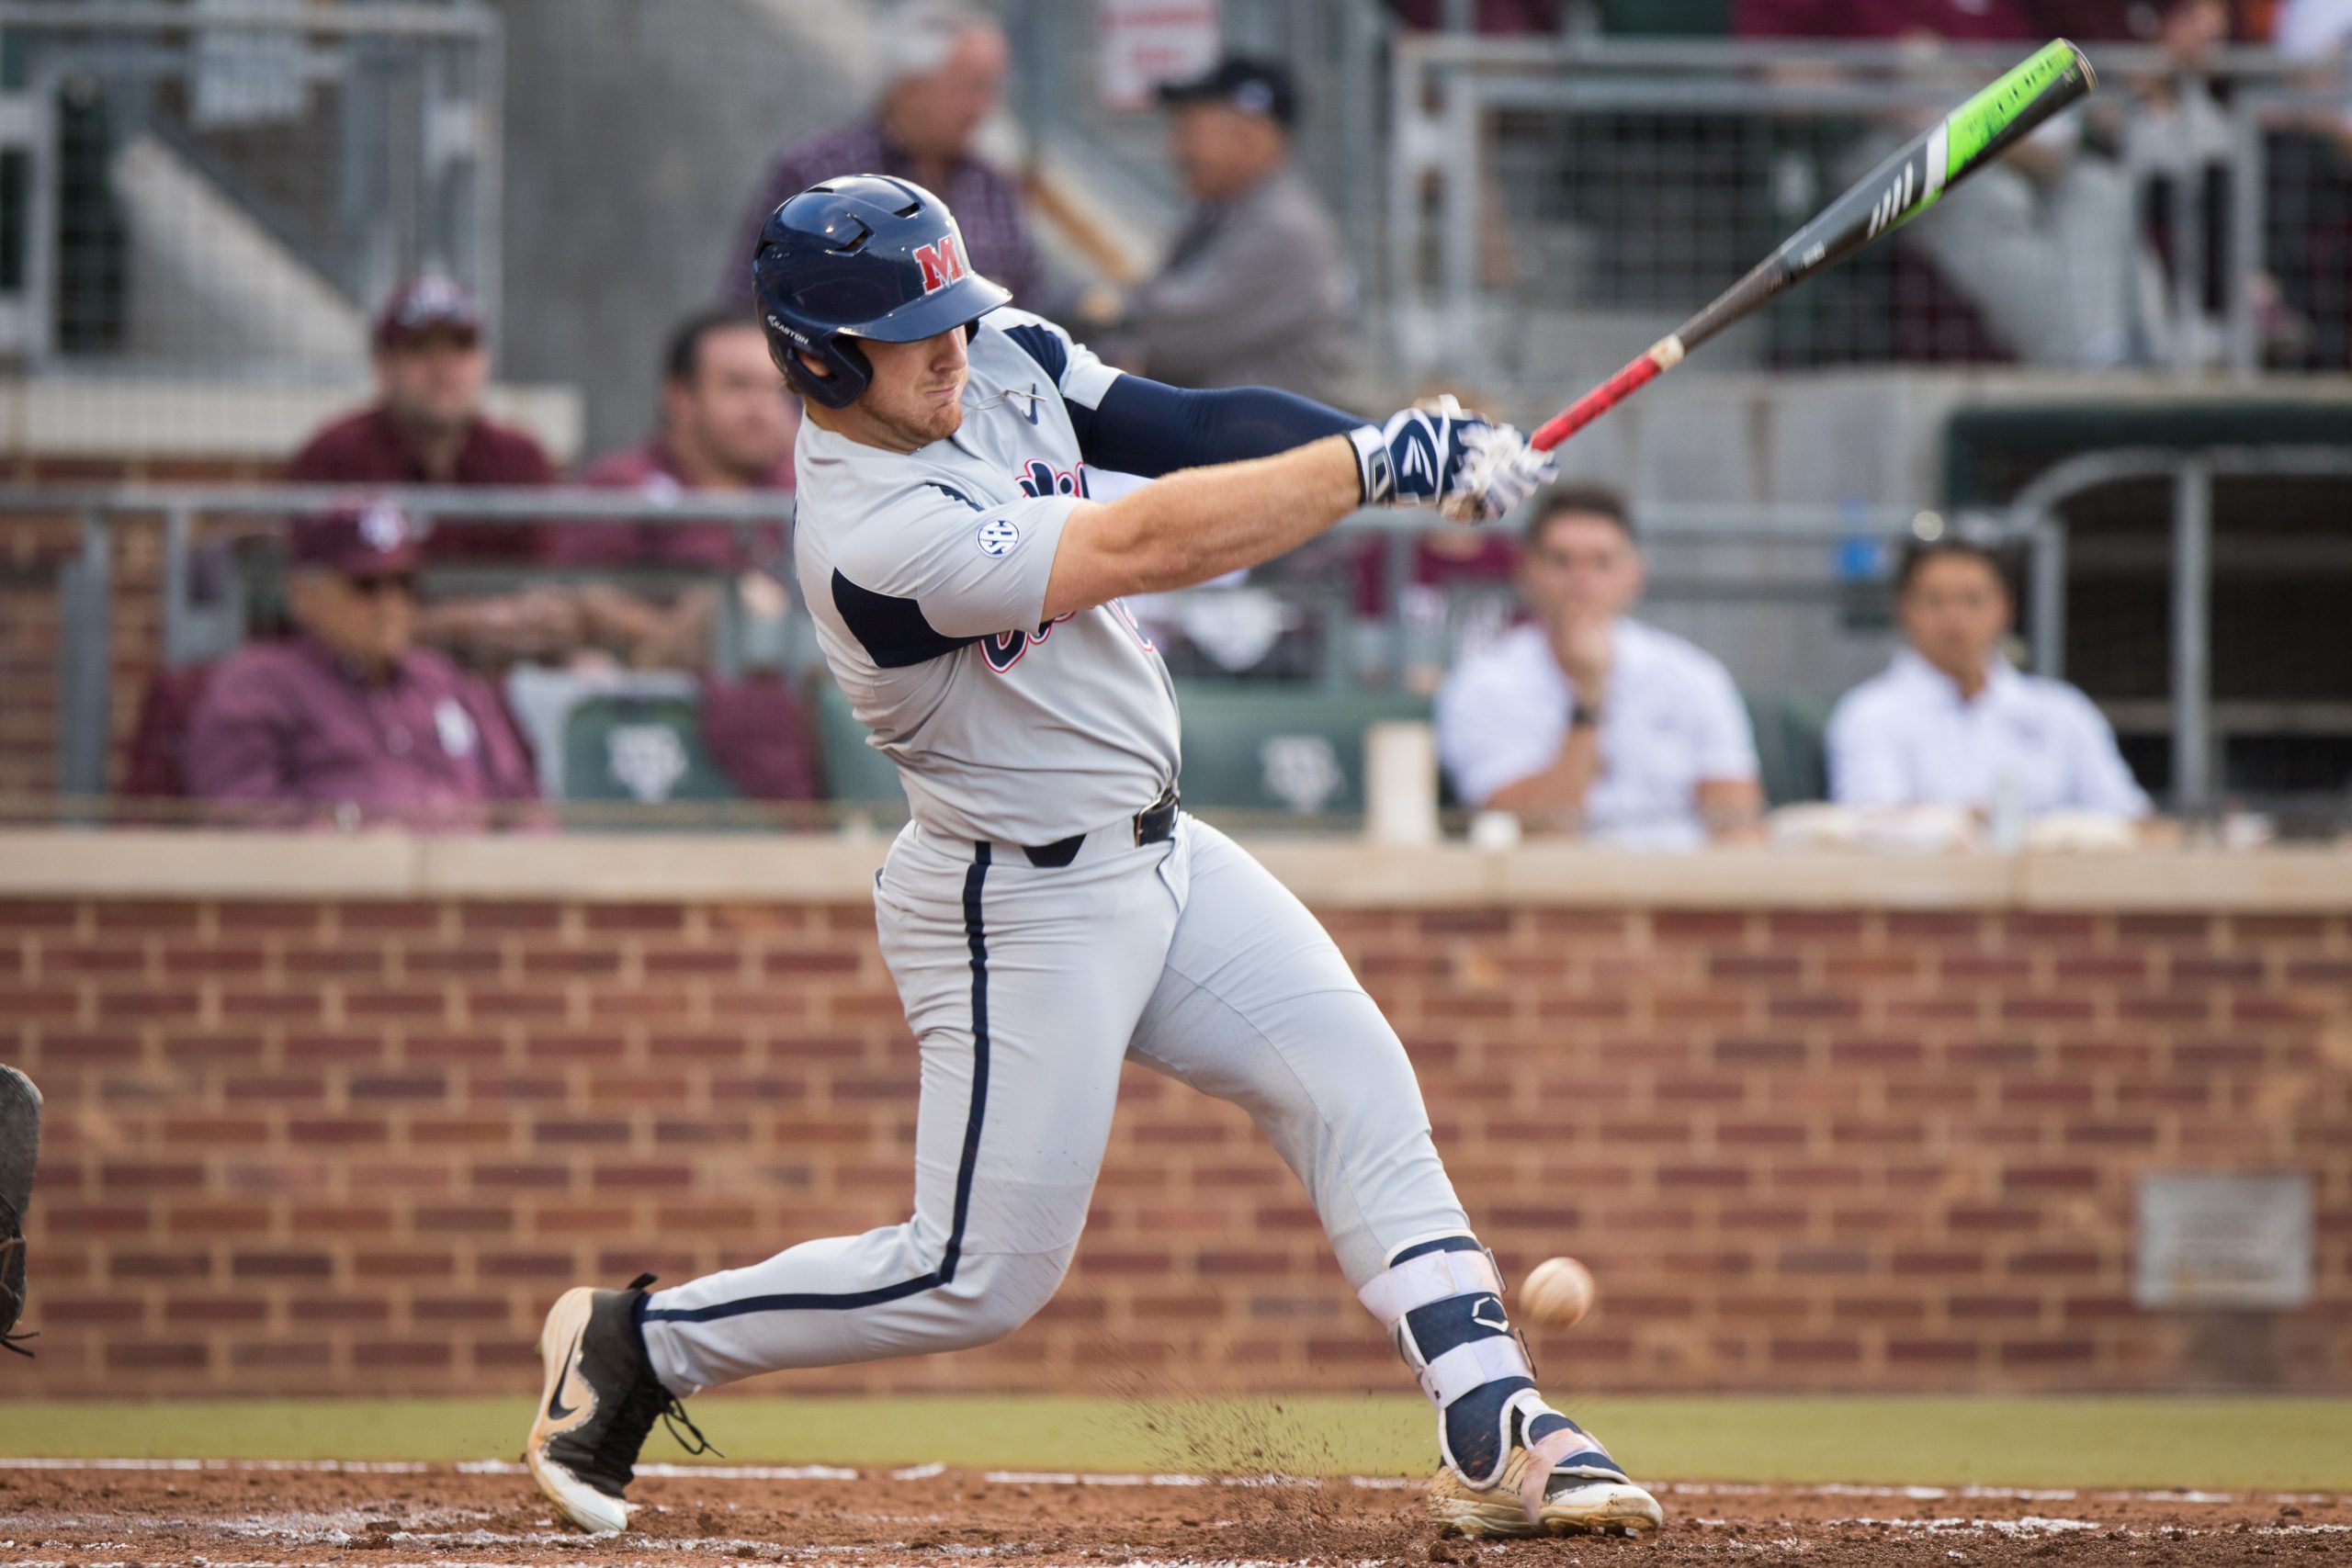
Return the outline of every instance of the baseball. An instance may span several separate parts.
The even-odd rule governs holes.
[[[1534,1322],[1549,1327],[1569,1327],[1586,1316],[1595,1300],[1594,1279],[1586,1266],[1573,1258],[1555,1257],[1538,1265],[1521,1280],[1518,1294],[1522,1308]]]

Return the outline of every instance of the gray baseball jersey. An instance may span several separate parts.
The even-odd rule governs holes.
[[[907,455],[860,445],[804,420],[797,445],[796,570],[830,668],[877,749],[896,761],[916,821],[955,838],[1039,845],[1110,825],[1140,810],[1175,780],[1179,766],[1177,705],[1163,660],[1118,602],[1046,622],[1042,606],[1062,527],[1091,485],[1064,398],[1091,409],[1119,376],[1056,325],[1009,307],[984,317],[970,344],[963,423],[956,434]]]

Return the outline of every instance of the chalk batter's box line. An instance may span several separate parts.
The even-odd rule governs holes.
[[[2323,1492],[2236,1492],[2188,1489],[2033,1488],[1822,1483],[1669,1482],[1653,1483],[1653,1490],[1679,1495],[1728,1496],[1782,1495],[1932,1501],[1945,1499],[2030,1502],[2078,1500],[2212,1505],[2244,1502],[2322,1503],[2338,1501],[2338,1495]],[[448,1464],[396,1461],[274,1460],[0,1457],[0,1471],[271,1472],[374,1474],[420,1474],[444,1469],[465,1474],[521,1475],[526,1467],[510,1461],[465,1461]],[[638,1475],[669,1479],[854,1482],[869,1477],[914,1482],[946,1473],[948,1465],[933,1463],[869,1472],[841,1466],[648,1463],[636,1466]],[[979,1478],[990,1484],[1195,1487],[1211,1485],[1263,1486],[1315,1478],[1280,1475],[1210,1476],[1193,1474],[988,1470]],[[1341,1477],[1351,1485],[1370,1490],[1413,1490],[1428,1484],[1418,1477],[1359,1476]]]

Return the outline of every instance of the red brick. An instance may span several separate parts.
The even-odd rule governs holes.
[[[119,932],[193,935],[198,931],[204,908],[195,902],[157,900],[146,901],[111,897],[94,901],[90,907],[99,933]]]
[[[312,932],[322,931],[328,912],[322,906],[308,901],[278,901],[231,899],[222,901],[215,907],[215,923],[222,934]]]
[[[1747,916],[1735,912],[1680,910],[1662,910],[1651,915],[1651,931],[1660,942],[1728,939],[1741,937],[1748,928]]]
[[[2004,1341],[1999,1348],[1999,1363],[2007,1368],[2086,1367],[2093,1362],[2096,1353],[2094,1343],[2086,1337],[2038,1337]]]
[[[389,1125],[383,1119],[359,1116],[339,1117],[291,1117],[287,1123],[288,1142],[296,1145],[343,1149],[379,1145],[389,1142]]]
[[[1851,1337],[1775,1337],[1769,1342],[1769,1358],[1774,1364],[1798,1366],[1851,1366],[1861,1360],[1861,1346]]]
[[[230,1365],[243,1371],[314,1371],[329,1369],[333,1362],[332,1345],[321,1340],[289,1340],[274,1338],[261,1342],[239,1341],[231,1348]]]
[[[554,932],[560,927],[562,911],[559,906],[546,902],[491,901],[473,901],[457,905],[459,927],[467,933]]]
[[[242,1280],[324,1280],[334,1276],[333,1258],[325,1252],[310,1248],[238,1250],[231,1256],[230,1277]]]
[[[1807,1051],[1800,1040],[1752,1037],[1733,1037],[1718,1041],[1713,1049],[1713,1059],[1723,1066],[1800,1066],[1805,1062]]]
[[[105,1363],[109,1371],[120,1372],[143,1372],[204,1370],[209,1363],[209,1347],[201,1339],[150,1340],[129,1338],[109,1339],[105,1348]]]
[[[533,1142],[544,1147],[584,1146],[607,1147],[627,1145],[631,1135],[628,1120],[616,1118],[543,1118],[535,1119],[531,1128]]]
[[[150,970],[149,949],[145,943],[117,939],[109,941],[79,942],[61,941],[43,943],[40,949],[39,967],[41,974],[52,979],[87,976],[115,980],[142,975]]]
[[[396,933],[433,932],[443,925],[442,910],[435,905],[390,901],[368,900],[343,904],[334,909],[337,927],[347,937],[363,937]]]

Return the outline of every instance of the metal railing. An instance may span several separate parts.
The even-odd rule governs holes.
[[[1860,174],[1875,154],[2014,64],[2021,48],[1562,38],[1498,39],[1401,35],[1394,47],[1384,274],[1400,366],[1410,377],[1526,375],[1572,354],[1610,368],[1736,278]],[[2046,147],[2064,165],[2036,177],[2073,182],[2017,223],[2041,225],[2031,256],[2112,317],[2112,329],[2069,343],[2032,341],[2018,265],[1973,268],[1961,256],[2018,193],[1982,194],[2019,174],[1986,175],[1897,239],[1815,280],[1707,354],[1713,366],[2001,356],[2086,368],[2129,363],[2250,375],[2268,362],[2343,367],[2352,299],[2336,234],[2352,170],[2328,152],[2274,170],[2271,152],[2323,141],[2352,98],[2352,65],[2287,60],[2266,49],[2227,49],[2191,69],[2149,45],[2092,45],[2102,89]]]
[[[1640,514],[1648,582],[1640,615],[1694,639],[1739,671],[1743,686],[1831,693],[1876,671],[1896,641],[1886,614],[1885,577],[1905,541],[1950,527],[2013,546],[2026,558],[2026,637],[2031,669],[2057,679],[2067,672],[2069,580],[2079,592],[2086,557],[2067,512],[2097,490],[2139,480],[2167,483],[2166,527],[2144,530],[2156,557],[2135,564],[2165,573],[2169,677],[2165,709],[2175,807],[2194,815],[2218,806],[2220,716],[2212,694],[2213,581],[2247,558],[2248,540],[2214,537],[2214,481],[2253,476],[2352,479],[2352,452],[2324,446],[2235,446],[2187,450],[2109,450],[2062,460],[2030,481],[2000,511],[1944,519],[1914,507],[1649,505]],[[270,538],[284,517],[389,499],[426,527],[437,519],[577,525],[729,524],[753,543],[789,517],[790,498],[685,492],[665,502],[613,491],[189,485],[24,486],[0,490],[0,513],[74,519],[79,541],[60,572],[58,794],[85,799],[106,793],[112,741],[114,567],[119,530],[134,525],[157,528],[161,541],[161,662],[166,667],[220,655],[244,637],[245,605],[197,592],[196,548],[204,538]],[[1302,678],[1329,690],[1417,684],[1457,658],[1465,639],[1499,629],[1512,600],[1508,578],[1487,578],[1434,610],[1415,599],[1416,541],[1432,531],[1427,513],[1372,510],[1341,524],[1332,555],[1285,579],[1280,568],[1253,580],[1268,594],[1311,608],[1323,640]],[[819,663],[810,626],[786,561],[765,561],[794,598],[786,628],[757,659],[797,673]],[[503,579],[733,582],[731,573],[587,573],[519,564],[491,569]],[[722,675],[741,671],[749,659],[740,604],[723,592],[711,667]],[[1381,608],[1367,618],[1350,587],[1368,554]],[[428,571],[428,586],[456,591],[485,581],[482,568]],[[2352,547],[2319,551],[2352,581]],[[2149,703],[2109,703],[2109,708],[2141,715],[2143,734]],[[2352,714],[2352,665],[2337,706]],[[2276,564],[2309,571],[2309,551]]]
[[[365,357],[367,320],[399,278],[426,271],[450,274],[494,302],[500,275],[502,31],[496,11],[476,0],[320,6],[298,0],[83,0],[66,5],[0,0],[0,157],[11,173],[0,190],[0,352],[38,367],[56,361],[269,370],[311,364],[346,371]]]
[[[662,501],[607,490],[499,490],[429,487],[130,485],[107,487],[26,486],[0,489],[0,513],[55,515],[77,520],[79,546],[60,576],[58,789],[66,797],[103,795],[108,776],[113,650],[111,611],[117,529],[132,518],[153,519],[163,529],[163,663],[187,663],[198,651],[222,651],[243,638],[243,605],[233,599],[209,616],[192,591],[191,550],[206,520],[231,517],[273,531],[286,516],[351,510],[377,500],[395,503],[424,530],[441,519],[525,524],[734,524],[746,534],[789,520],[790,498],[686,492]],[[741,609],[733,593],[721,595],[714,653],[714,668],[731,673],[742,660]],[[569,576],[650,582],[708,574],[580,572],[517,566],[504,570],[550,578]],[[450,576],[480,575],[459,567]]]
[[[2200,814],[2215,805],[2217,769],[2213,689],[2212,590],[2215,572],[2214,486],[2220,477],[2352,478],[2352,450],[2329,446],[2234,446],[2191,449],[2121,449],[2086,453],[2058,462],[2027,483],[2006,509],[2012,532],[2033,542],[2029,570],[2035,670],[2054,679],[2064,676],[2069,533],[2063,508],[2095,490],[2132,480],[2162,479],[2169,486],[2169,690],[2173,799],[2185,814]],[[2344,699],[2352,704],[2352,664],[2340,671]],[[2340,558],[2347,586],[2352,586],[2352,551]]]
[[[751,536],[789,517],[789,497],[684,492],[668,502],[615,491],[258,485],[126,485],[107,487],[22,486],[0,490],[0,513],[73,519],[79,543],[60,574],[58,795],[85,802],[106,794],[113,740],[115,566],[121,530],[144,525],[160,533],[161,663],[165,669],[221,655],[244,639],[249,615],[233,573],[198,592],[198,544],[227,537],[272,548],[283,518],[389,500],[427,529],[436,520],[577,525],[730,524]],[[1838,617],[1860,595],[1875,604],[1876,581],[1859,583],[1836,564],[1860,540],[1882,564],[1914,523],[1917,508],[1658,506],[1643,514],[1652,587],[1642,613],[1717,649],[1758,682],[1859,678],[1884,658],[1884,621],[1841,630]],[[1286,575],[1279,567],[1247,592],[1300,608],[1316,641],[1290,681],[1329,691],[1423,683],[1456,658],[1464,638],[1500,628],[1512,600],[1508,578],[1492,578],[1431,615],[1413,592],[1417,538],[1438,530],[1425,513],[1377,510],[1357,513],[1334,529],[1333,553]],[[592,572],[518,563],[426,569],[427,590],[457,595],[475,587],[587,577],[654,585],[662,574]],[[793,599],[787,626],[761,659],[797,674],[820,662],[810,625],[786,562],[771,563]],[[731,675],[748,662],[741,611],[732,592],[721,594],[712,669]],[[1367,616],[1356,601],[1366,554],[1382,610]],[[1737,642],[1760,631],[1772,648],[1742,660]],[[1269,664],[1242,678],[1264,680]]]

